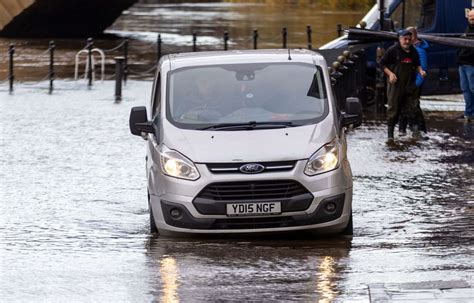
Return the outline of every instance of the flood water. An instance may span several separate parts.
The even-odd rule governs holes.
[[[87,301],[178,302],[228,300],[241,301],[245,300],[354,301],[368,302],[367,285],[373,283],[473,280],[472,243],[474,211],[473,144],[474,130],[472,125],[448,119],[449,113],[433,113],[429,115],[430,139],[414,144],[407,141],[396,149],[385,146],[385,125],[379,118],[367,116],[363,126],[348,135],[349,157],[354,175],[354,238],[264,238],[214,239],[158,238],[149,235],[145,173],[144,169],[145,145],[143,140],[128,133],[128,117],[131,106],[146,105],[150,96],[151,81],[134,81],[127,83],[122,104],[113,103],[113,82],[97,83],[90,91],[84,82],[59,81],[54,95],[48,95],[45,82],[19,84],[12,96],[3,87],[0,92],[0,290],[1,301]]]
[[[367,285],[374,283],[472,280],[474,265],[472,259],[472,242],[474,211],[474,126],[452,119],[454,113],[436,112],[428,114],[429,140],[416,143],[406,141],[391,149],[384,144],[386,127],[380,117],[367,115],[362,127],[348,134],[349,156],[354,176],[354,237],[302,238],[291,237],[277,238],[246,237],[237,239],[169,238],[154,237],[149,234],[145,170],[145,142],[129,133],[128,119],[131,106],[147,105],[151,90],[151,81],[129,81],[124,89],[124,101],[118,105],[113,102],[114,84],[110,81],[98,82],[89,90],[84,81],[58,80],[53,95],[47,95],[47,82],[38,82],[47,75],[48,55],[45,51],[49,40],[0,40],[0,82],[7,77],[7,47],[12,42],[16,44],[15,69],[17,84],[12,95],[8,94],[5,81],[0,84],[0,302],[89,301],[176,302],[230,300],[353,301],[368,302]],[[162,1],[142,0],[130,9],[109,29],[109,33],[130,37],[130,65],[132,77],[144,79],[151,75],[142,75],[156,60],[155,42],[158,32],[162,34],[164,52],[191,50],[192,32],[198,32],[198,46],[200,50],[221,48],[221,35],[227,30],[230,34],[230,49],[252,47],[251,34],[254,28],[259,28],[259,48],[279,47],[281,27],[288,26],[290,47],[306,47],[306,24],[313,25],[313,45],[318,46],[336,37],[336,24],[353,25],[363,16],[365,9],[340,6],[341,1],[215,1],[199,4],[192,1]],[[75,53],[86,45],[84,40],[57,40],[57,78],[73,78]],[[100,38],[95,45],[103,49],[111,49],[121,41],[116,38]],[[113,76],[113,59],[120,51],[106,52],[107,79]]]

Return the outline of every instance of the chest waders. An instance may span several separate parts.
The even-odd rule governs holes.
[[[410,125],[413,131],[417,131],[417,125],[416,120],[419,101],[416,84],[416,66],[411,63],[399,63],[388,68],[393,72],[394,72],[398,79],[395,84],[388,84],[388,93],[387,91],[388,106],[387,111],[388,137],[393,139],[394,127],[400,115],[407,117],[409,125]]]

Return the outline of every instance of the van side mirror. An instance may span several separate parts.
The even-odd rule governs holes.
[[[138,107],[133,107],[131,110],[129,121],[130,130],[133,135],[141,136],[142,133],[154,133],[154,127],[152,121],[148,121],[146,107],[142,106]]]
[[[360,126],[362,123],[362,107],[359,98],[351,97],[350,97],[346,99],[345,108],[345,112],[343,115],[343,125],[346,126],[352,125],[354,128]]]

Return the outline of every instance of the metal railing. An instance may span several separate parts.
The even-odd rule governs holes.
[[[96,79],[96,54],[100,57],[101,74],[100,81],[106,80],[105,70],[106,54],[113,53],[115,62],[115,73],[111,75],[109,79],[115,78],[115,99],[118,103],[122,98],[122,82],[126,82],[129,75],[144,77],[150,76],[156,71],[156,64],[145,70],[137,70],[130,67],[129,62],[129,39],[124,39],[115,47],[108,49],[103,49],[95,47],[93,38],[88,38],[84,48],[76,52],[74,63],[74,79],[77,80],[83,77],[79,73],[81,55],[86,54],[83,78],[87,80],[89,88]],[[367,100],[367,92],[366,59],[364,50],[351,51],[331,50],[330,56],[328,51],[320,50],[328,62],[330,75],[335,97],[339,106],[343,108],[346,97],[358,97]],[[44,52],[50,54],[49,71],[47,77],[49,81],[49,94],[53,92],[55,76],[54,63],[54,56],[56,48],[54,41],[50,41],[48,49]],[[15,46],[11,44],[8,51],[9,55],[9,65],[8,74],[9,90],[12,94],[14,87],[14,56],[16,51]],[[165,47],[161,34],[157,34],[157,41],[148,47],[156,49],[156,63],[163,55],[163,51]],[[285,26],[275,38],[280,37],[282,48],[288,48],[288,31]],[[258,30],[254,28],[249,39],[252,43],[253,49],[258,49],[260,36]],[[311,25],[306,25],[307,49],[313,49],[312,32]],[[227,31],[223,33],[223,50],[229,50],[230,35]],[[198,51],[198,33],[192,32],[192,52]],[[341,25],[337,26],[337,34],[341,35],[343,30]],[[331,65],[329,58],[336,58]],[[122,53],[117,57],[117,52]]]

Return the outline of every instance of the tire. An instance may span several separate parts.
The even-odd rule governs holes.
[[[152,208],[150,202],[150,196],[148,192],[148,202],[149,214],[150,232],[152,234],[159,234],[158,229],[157,229],[153,214]]]
[[[348,223],[346,227],[343,231],[342,234],[345,235],[352,236],[353,234],[353,224],[352,211],[350,217],[350,218]]]

